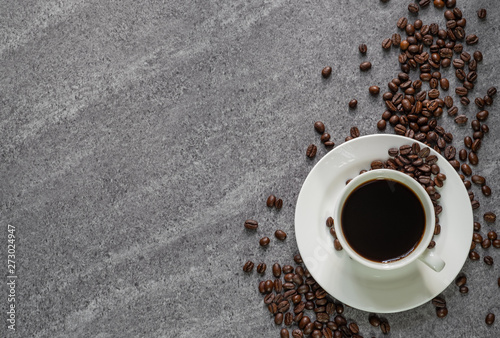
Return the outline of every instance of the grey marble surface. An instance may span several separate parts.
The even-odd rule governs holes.
[[[0,3],[0,164],[1,316],[0,336],[23,337],[274,337],[280,336],[256,288],[261,277],[241,271],[244,261],[289,264],[298,250],[293,229],[295,203],[304,178],[326,151],[321,145],[315,160],[305,159],[307,145],[320,142],[312,127],[314,121],[323,120],[337,145],[343,142],[353,124],[365,135],[379,132],[374,125],[385,108],[381,98],[368,95],[368,85],[385,86],[398,73],[397,50],[383,51],[380,42],[397,31],[395,22],[402,15],[417,18],[407,12],[408,1],[228,1],[187,1],[7,0]],[[500,291],[498,286],[500,250],[477,250],[496,259],[493,267],[467,260],[462,271],[468,276],[469,294],[461,295],[453,284],[444,291],[449,310],[447,318],[437,319],[433,306],[427,303],[413,310],[385,316],[391,324],[391,337],[500,337],[500,321],[489,327],[483,322],[487,311],[500,316]],[[457,1],[467,19],[467,33],[476,33],[481,41],[467,51],[481,50],[486,58],[478,66],[479,80],[470,97],[482,96],[491,85],[499,85],[498,66],[500,8],[494,1]],[[499,103],[495,101],[488,121],[491,131],[484,139],[476,172],[485,175],[494,193],[490,199],[479,195],[481,208],[473,214],[478,221],[488,209],[500,214],[498,199],[500,166]],[[17,250],[17,331],[6,330],[7,290],[7,224],[16,226]],[[369,326],[367,313],[348,308],[345,317],[358,323],[364,337],[383,336],[379,329]],[[266,251],[258,247],[259,237],[272,234],[278,226],[290,234],[284,243],[273,242]],[[470,127],[457,127],[446,113],[439,122],[455,135],[454,145],[461,147],[461,139],[470,132]],[[418,15],[426,23],[444,24],[443,11],[429,7]],[[265,200],[271,192],[285,200],[282,211],[266,209]],[[242,227],[246,218],[255,218],[262,224],[256,234],[247,233]],[[368,73],[359,72],[360,61],[369,59],[374,66]],[[325,65],[333,66],[333,75],[326,81],[319,74]],[[479,21],[475,11],[483,6],[488,10],[487,20]],[[477,112],[473,104],[459,109],[471,118]],[[361,43],[368,44],[368,54],[361,57],[356,48]],[[356,110],[349,110],[346,103],[354,97],[360,102]],[[452,67],[444,72],[455,86]],[[482,234],[499,226],[483,224]]]

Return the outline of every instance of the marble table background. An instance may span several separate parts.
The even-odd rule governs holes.
[[[380,42],[397,31],[396,21],[401,16],[417,17],[407,12],[408,1],[306,1],[92,0],[5,0],[0,3],[0,219],[1,236],[0,337],[279,337],[279,331],[266,309],[257,288],[259,276],[241,271],[245,260],[289,263],[298,251],[293,230],[294,207],[303,179],[326,151],[321,145],[315,160],[307,160],[304,152],[310,143],[320,144],[311,124],[318,119],[324,121],[336,144],[342,143],[352,125],[357,125],[363,135],[377,133],[375,125],[384,109],[382,99],[369,96],[368,85],[379,85],[382,89],[398,73],[397,50],[383,51]],[[444,291],[449,310],[447,318],[439,319],[430,303],[412,310],[385,316],[391,324],[390,337],[500,337],[500,318],[489,328],[483,320],[490,310],[500,317],[500,291],[496,281],[500,274],[500,250],[489,249],[496,265],[467,261],[462,271],[468,276],[469,294],[461,295],[453,284]],[[499,86],[500,7],[493,1],[458,1],[467,19],[467,33],[476,33],[481,41],[467,51],[481,50],[486,58],[478,66],[479,80],[470,97],[482,96],[491,85]],[[500,167],[499,102],[490,107],[490,133],[485,138],[476,172],[485,175],[494,193],[491,198],[480,197],[481,207],[475,214],[476,220],[489,209],[499,214]],[[5,314],[7,308],[6,263],[7,223],[17,226],[17,332],[7,332]],[[347,307],[345,317],[358,323],[364,337],[383,336],[379,329],[369,326],[367,313]],[[258,239],[279,226],[290,234],[284,243],[274,243],[265,252],[258,247]],[[424,22],[444,24],[443,11],[430,6],[418,15]],[[440,123],[455,134],[457,148],[470,127],[458,127],[444,114]],[[271,192],[285,200],[282,211],[266,209],[265,200]],[[255,217],[262,225],[255,236],[244,231],[243,221]],[[333,66],[332,78],[324,81],[319,74],[325,65]],[[374,66],[368,73],[359,72],[360,61],[369,59]],[[487,20],[479,20],[475,11],[484,6],[488,11]],[[354,97],[360,102],[356,110],[349,110],[346,103]],[[470,117],[477,111],[473,104],[460,110]],[[364,58],[356,48],[362,42],[370,49]],[[453,68],[443,71],[455,87]],[[482,233],[499,227],[483,225]]]

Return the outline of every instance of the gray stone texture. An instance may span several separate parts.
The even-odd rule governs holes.
[[[378,84],[385,91],[388,83],[398,72],[397,50],[383,51],[380,42],[397,31],[396,19],[408,15],[408,1],[242,1],[219,1],[5,0],[0,5],[0,207],[2,276],[6,276],[7,223],[17,227],[17,331],[6,333],[7,337],[279,337],[279,329],[275,326],[256,287],[261,277],[241,271],[244,261],[288,264],[298,251],[294,231],[294,207],[302,183],[315,163],[326,153],[312,127],[314,121],[323,120],[337,145],[343,142],[351,126],[357,125],[363,135],[377,133],[375,125],[385,108],[380,96],[370,97],[367,88]],[[496,260],[493,267],[467,260],[462,271],[468,276],[469,295],[461,295],[453,284],[444,291],[450,314],[442,320],[436,317],[434,307],[428,303],[410,311],[385,315],[392,327],[389,337],[500,337],[500,319],[490,328],[483,321],[490,310],[500,317],[499,286],[500,250],[478,250],[482,258],[487,252]],[[495,1],[457,1],[467,19],[467,33],[476,33],[481,40],[475,47],[466,46],[467,51],[481,50],[486,58],[478,65],[479,81],[469,97],[473,99],[498,82],[500,8]],[[485,175],[494,195],[485,199],[476,187],[472,188],[482,203],[474,218],[491,209],[500,215],[498,196],[500,173],[499,103],[493,103],[488,121],[491,131],[484,139],[476,172]],[[379,329],[369,326],[368,313],[347,307],[345,317],[358,323],[364,337],[383,336]],[[456,136],[454,143],[460,149],[470,127],[458,127],[445,113],[439,122]],[[289,232],[285,243],[273,240],[267,251],[257,246],[259,237],[272,234],[277,227]],[[430,6],[418,15],[426,24],[435,21],[444,26],[443,11]],[[6,332],[7,289],[4,277],[0,288],[1,332]],[[282,211],[269,210],[264,203],[271,192],[284,199]],[[255,235],[244,230],[243,221],[254,217],[261,225]],[[309,143],[318,144],[318,156],[312,162],[304,156]],[[367,73],[359,72],[359,63],[369,59],[374,67]],[[321,78],[320,72],[328,64],[334,69],[328,81]],[[477,110],[473,104],[467,107],[456,104],[471,119]],[[489,11],[486,20],[479,20],[475,11],[483,6]],[[490,229],[498,230],[498,223],[490,226],[481,220],[483,236]],[[455,88],[454,69],[442,71]],[[349,110],[347,103],[354,97],[360,102],[356,110]],[[357,45],[367,43],[368,55],[359,55]]]

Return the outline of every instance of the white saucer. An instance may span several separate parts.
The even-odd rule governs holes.
[[[460,271],[468,255],[473,231],[473,219],[472,210],[468,194],[461,179],[448,161],[431,149],[431,154],[438,155],[438,164],[447,178],[443,187],[440,191],[443,210],[440,215],[441,235],[435,236],[436,246],[433,250],[447,263],[441,272],[437,273],[418,260],[401,269],[389,271],[379,271],[365,267],[349,258],[344,250],[336,251],[333,247],[333,239],[326,224],[326,219],[333,214],[334,201],[347,180],[356,176],[363,169],[369,169],[371,161],[379,159],[384,160],[388,158],[388,148],[411,144],[415,141],[402,136],[381,134],[360,137],[347,142],[334,149],[322,158],[311,171],[305,181],[298,197],[295,215],[295,231],[300,253],[308,269],[317,282],[332,296],[345,304],[368,312],[383,313],[399,312],[414,308],[430,300],[443,291],[454,279]]]

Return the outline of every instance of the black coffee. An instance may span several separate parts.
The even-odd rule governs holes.
[[[361,185],[352,191],[347,198],[341,211],[341,227],[347,241],[353,250],[365,258],[377,262],[391,262],[402,258],[410,254],[419,243],[425,230],[425,212],[421,202],[414,192],[403,184],[392,180],[372,180]]]

